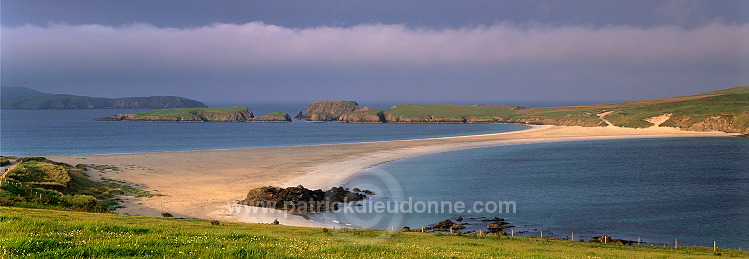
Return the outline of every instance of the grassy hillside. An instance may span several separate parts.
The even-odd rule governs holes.
[[[489,107],[439,104],[433,105],[423,105],[411,104],[399,105],[384,111],[367,111],[368,115],[384,112],[399,116],[410,118],[426,117],[435,118],[471,118],[486,119],[481,122],[542,124],[555,125],[594,126],[604,126],[608,125],[597,115],[609,112],[604,118],[616,126],[639,128],[649,127],[655,125],[645,119],[666,114],[671,116],[662,126],[677,127],[688,130],[703,131],[715,130],[728,132],[749,133],[749,86],[744,86],[717,91],[693,95],[622,103],[561,107],[542,107],[514,110],[497,107]]]
[[[0,181],[0,206],[10,206],[53,209],[98,212],[107,211],[108,204],[101,202],[113,198],[113,194],[121,194],[121,190],[89,179],[85,174],[85,166],[72,166],[68,164],[53,162],[41,157],[18,158],[18,165],[13,169],[7,172]]]
[[[248,108],[243,106],[234,106],[236,107],[218,108],[189,108],[167,109],[135,113],[135,115],[143,117],[150,116],[165,118],[173,118],[177,117],[188,118],[194,118],[199,119],[199,117],[191,112],[199,110],[214,112],[217,113],[236,113],[248,110]]]
[[[198,101],[180,97],[169,96],[134,97],[118,98],[114,99],[110,98],[101,98],[64,94],[50,94],[23,87],[1,87],[2,97],[0,107],[4,109],[145,109],[182,108],[207,107],[204,104]]]
[[[693,247],[682,247],[678,249],[659,247],[642,247],[548,239],[425,233],[406,233],[371,230],[337,230],[261,224],[226,223],[213,224],[207,220],[151,217],[0,207],[0,258],[27,257],[31,258],[92,257],[121,258],[126,257],[149,258],[416,258],[714,258],[716,254],[711,248]],[[748,257],[747,252],[719,249],[718,253],[723,256],[736,257]]]

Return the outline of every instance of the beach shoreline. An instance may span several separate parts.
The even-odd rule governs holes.
[[[297,226],[322,227],[326,225],[310,221],[302,216],[290,214],[283,211],[238,205],[237,201],[243,199],[247,192],[254,188],[271,185],[282,187],[302,185],[310,189],[326,188],[339,185],[354,175],[376,165],[404,158],[434,153],[482,147],[567,141],[639,138],[698,137],[722,137],[736,135],[722,132],[695,132],[663,127],[639,129],[611,127],[547,126],[531,126],[531,128],[518,131],[476,135],[389,141],[301,146],[167,152],[94,155],[48,156],[52,160],[74,164],[114,165],[118,171],[91,172],[107,178],[125,181],[144,186],[149,190],[163,195],[150,198],[129,198],[125,200],[125,208],[114,212],[122,214],[160,216],[162,212],[168,212],[176,216],[235,222],[258,223],[270,223],[277,219],[281,224]]]

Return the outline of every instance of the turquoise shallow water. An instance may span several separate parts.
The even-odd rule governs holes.
[[[351,215],[340,209],[337,213],[321,215],[328,219],[372,227],[385,228],[408,226],[416,228],[459,216],[498,216],[507,219],[527,235],[537,236],[542,229],[546,236],[567,238],[575,231],[575,239],[591,237],[600,234],[631,240],[641,236],[647,245],[666,243],[672,244],[675,238],[682,245],[712,246],[712,241],[717,241],[720,247],[749,249],[749,138],[728,137],[724,138],[674,138],[584,141],[503,146],[447,152],[408,158],[380,165],[353,177],[343,186],[377,190],[374,199],[389,202],[393,200],[434,201],[463,201],[470,210],[472,202],[511,201],[516,203],[516,213],[497,212],[489,213],[434,213],[366,214]]]

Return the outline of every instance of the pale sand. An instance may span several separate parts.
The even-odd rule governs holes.
[[[668,120],[669,120],[672,115],[671,113],[667,113],[660,115],[643,119],[646,121],[655,124],[651,127],[657,127]]]
[[[527,143],[606,139],[676,137],[707,137],[732,135],[720,132],[692,132],[669,128],[636,129],[613,127],[581,127],[535,126],[528,130],[504,133],[456,137],[344,144],[196,151],[47,157],[53,160],[75,164],[117,165],[123,171],[106,173],[105,177],[122,180],[147,186],[147,190],[154,190],[164,195],[151,198],[130,199],[126,204],[127,208],[116,211],[120,213],[159,216],[161,212],[169,212],[178,217],[189,217],[253,223],[269,223],[277,218],[283,225],[312,226],[323,226],[294,215],[286,215],[281,211],[234,205],[236,201],[242,199],[250,189],[270,185],[285,187],[301,184],[310,189],[325,188],[341,183],[353,175],[375,165],[402,158],[438,152],[481,147]],[[249,211],[251,209],[266,211]]]

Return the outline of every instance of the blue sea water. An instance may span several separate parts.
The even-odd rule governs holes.
[[[470,210],[474,201],[515,201],[516,214],[503,211],[491,213],[405,213],[386,215],[349,215],[343,210],[333,213],[317,215],[329,220],[336,220],[369,227],[386,228],[408,226],[415,228],[429,225],[449,218],[478,216],[506,218],[517,227],[515,231],[528,231],[520,235],[537,236],[541,230],[546,237],[569,238],[574,231],[576,240],[604,234],[635,241],[639,235],[647,245],[673,244],[675,238],[682,245],[712,246],[712,241],[716,241],[719,247],[748,249],[749,245],[749,139],[736,137],[719,138],[671,138],[583,141],[502,146],[446,152],[403,159],[383,164],[356,175],[345,183],[345,187],[377,190],[373,200],[405,200],[410,198],[414,201],[463,201]]]
[[[290,123],[167,123],[94,121],[96,119],[119,113],[132,113],[144,110],[119,110],[100,109],[96,110],[0,110],[0,154],[18,156],[69,155],[175,151],[285,146],[363,142],[451,136],[492,133],[521,130],[528,127],[519,125],[459,124],[360,124],[334,123],[312,123],[296,120]],[[280,105],[262,106],[252,111],[259,116],[276,111],[285,111],[293,115],[297,109],[303,109],[304,105]]]
[[[537,235],[538,229],[553,237],[566,237],[574,230],[576,238],[602,234],[633,240],[640,235],[647,244],[669,243],[678,238],[681,245],[710,246],[715,239],[720,247],[747,249],[749,243],[749,138],[666,138],[660,139],[608,140],[515,145],[446,152],[404,159],[377,166],[350,179],[345,186],[369,188],[377,181],[382,185],[372,189],[387,189],[397,185],[402,191],[399,196],[425,201],[462,201],[469,205],[475,201],[515,201],[517,213],[461,213],[399,214],[399,226],[419,227],[457,216],[499,216],[507,219],[527,235]],[[139,110],[1,110],[0,115],[0,155],[29,156],[146,152],[328,144],[450,136],[512,131],[527,128],[519,125],[445,124],[361,124],[292,122],[287,124],[261,123],[167,123],[101,122],[93,120],[117,113],[131,113]],[[293,114],[304,105],[272,105],[252,108],[257,116],[280,110]],[[382,214],[366,219],[373,227],[388,228],[392,226]],[[326,216],[362,226],[361,220],[334,214]],[[393,195],[381,191],[373,200],[389,200]]]

